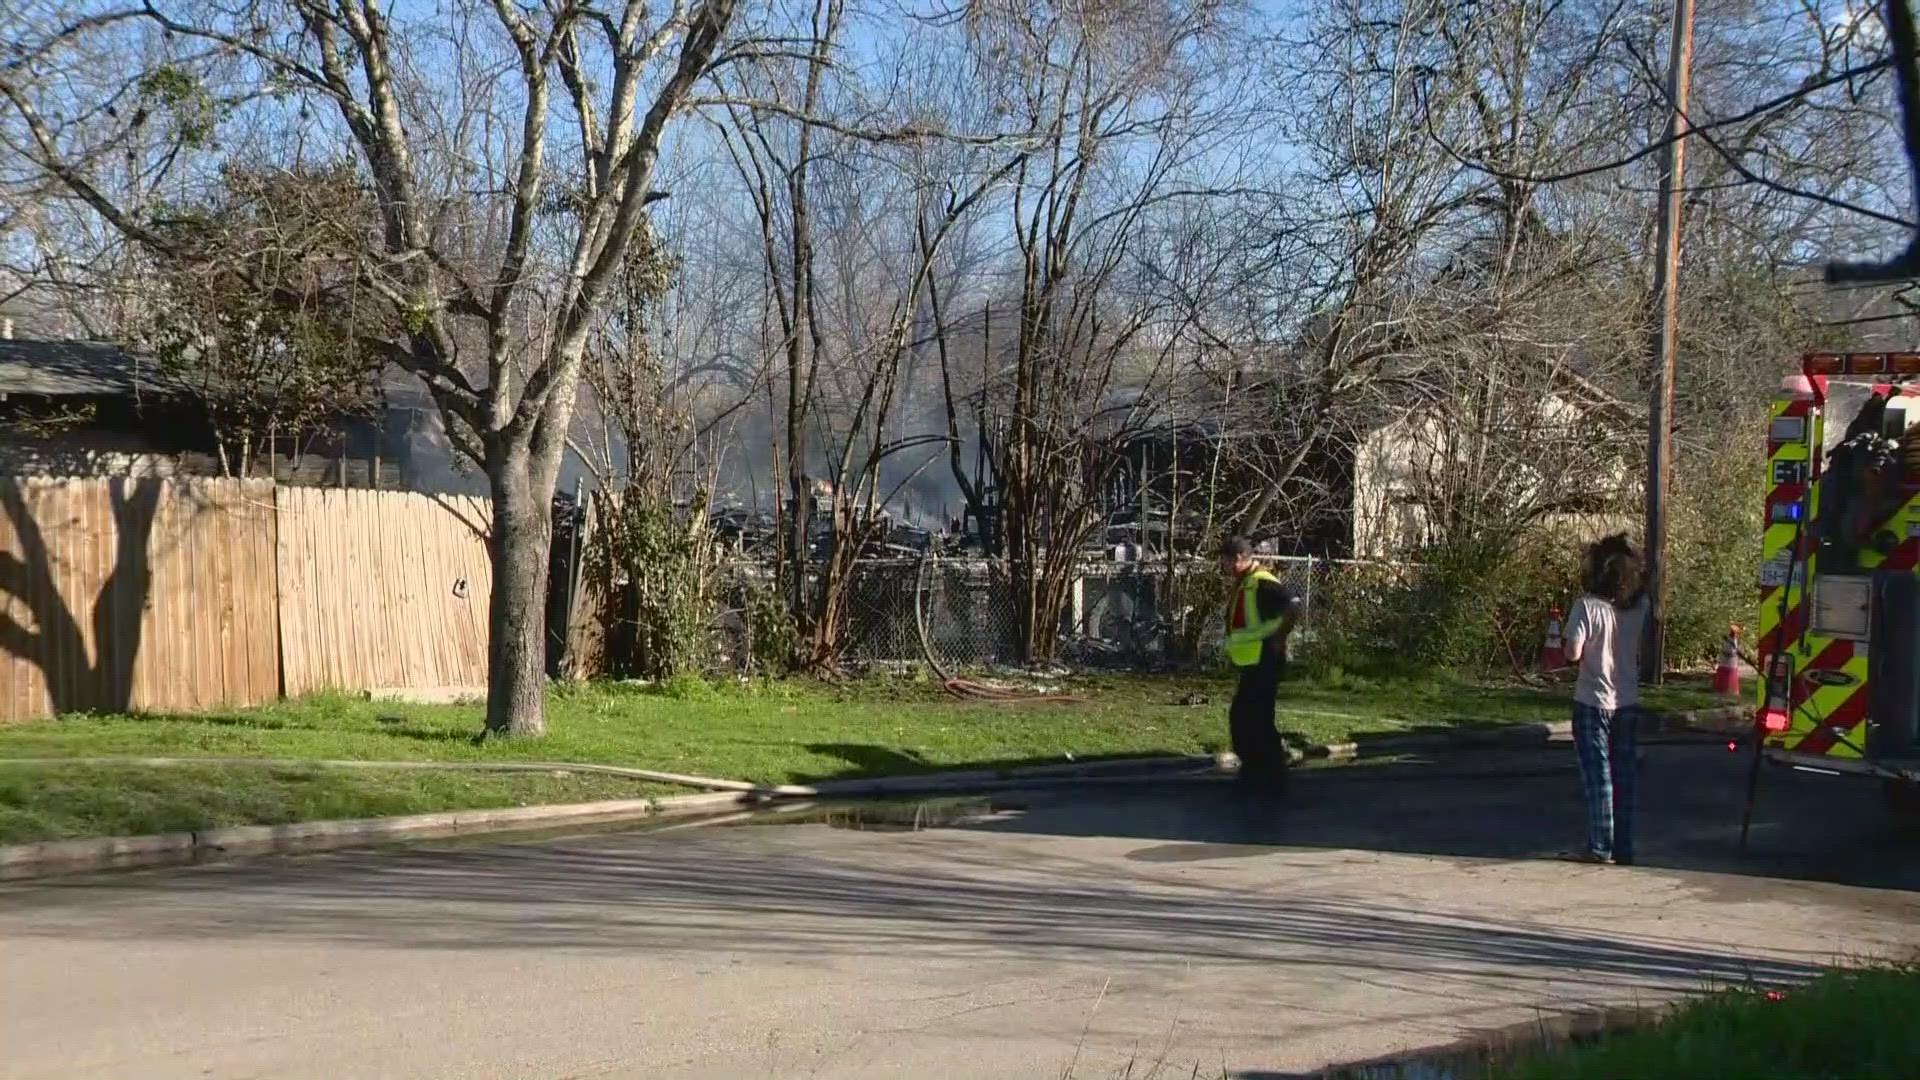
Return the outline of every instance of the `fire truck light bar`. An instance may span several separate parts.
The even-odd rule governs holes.
[[[1920,373],[1920,352],[1890,353],[1808,353],[1803,358],[1803,372],[1807,375],[1875,374],[1890,373],[1915,375]]]

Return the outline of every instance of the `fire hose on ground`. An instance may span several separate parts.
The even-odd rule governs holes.
[[[915,624],[923,658],[946,692],[960,698],[1005,704],[1042,702],[1065,703],[1084,701],[1079,695],[1025,691],[956,676],[940,661],[932,644],[925,600],[927,592],[928,570],[934,556],[930,552],[922,557],[917,568],[914,595]]]

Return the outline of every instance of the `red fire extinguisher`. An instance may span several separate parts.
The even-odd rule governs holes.
[[[1741,628],[1737,625],[1732,625],[1713,675],[1713,691],[1719,695],[1737,697],[1740,693],[1739,649],[1738,641]]]
[[[1556,604],[1550,608],[1545,630],[1545,642],[1542,655],[1542,668],[1551,671],[1564,667],[1566,663],[1564,645],[1562,637],[1562,612]]]

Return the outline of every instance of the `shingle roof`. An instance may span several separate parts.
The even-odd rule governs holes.
[[[75,340],[0,339],[0,393],[38,395],[50,397],[168,395],[178,392],[179,386],[160,372],[157,362],[109,343]]]
[[[0,339],[0,393],[60,397],[102,397],[171,396],[187,393],[186,387],[163,372],[156,360],[107,342],[72,339]],[[383,372],[382,389],[388,408],[433,409],[434,402],[418,378],[394,367]]]

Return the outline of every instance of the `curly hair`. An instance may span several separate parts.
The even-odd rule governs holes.
[[[1641,554],[1623,532],[1602,539],[1591,545],[1586,551],[1584,588],[1588,594],[1607,600],[1619,608],[1631,607],[1641,599],[1645,590],[1645,563]]]

